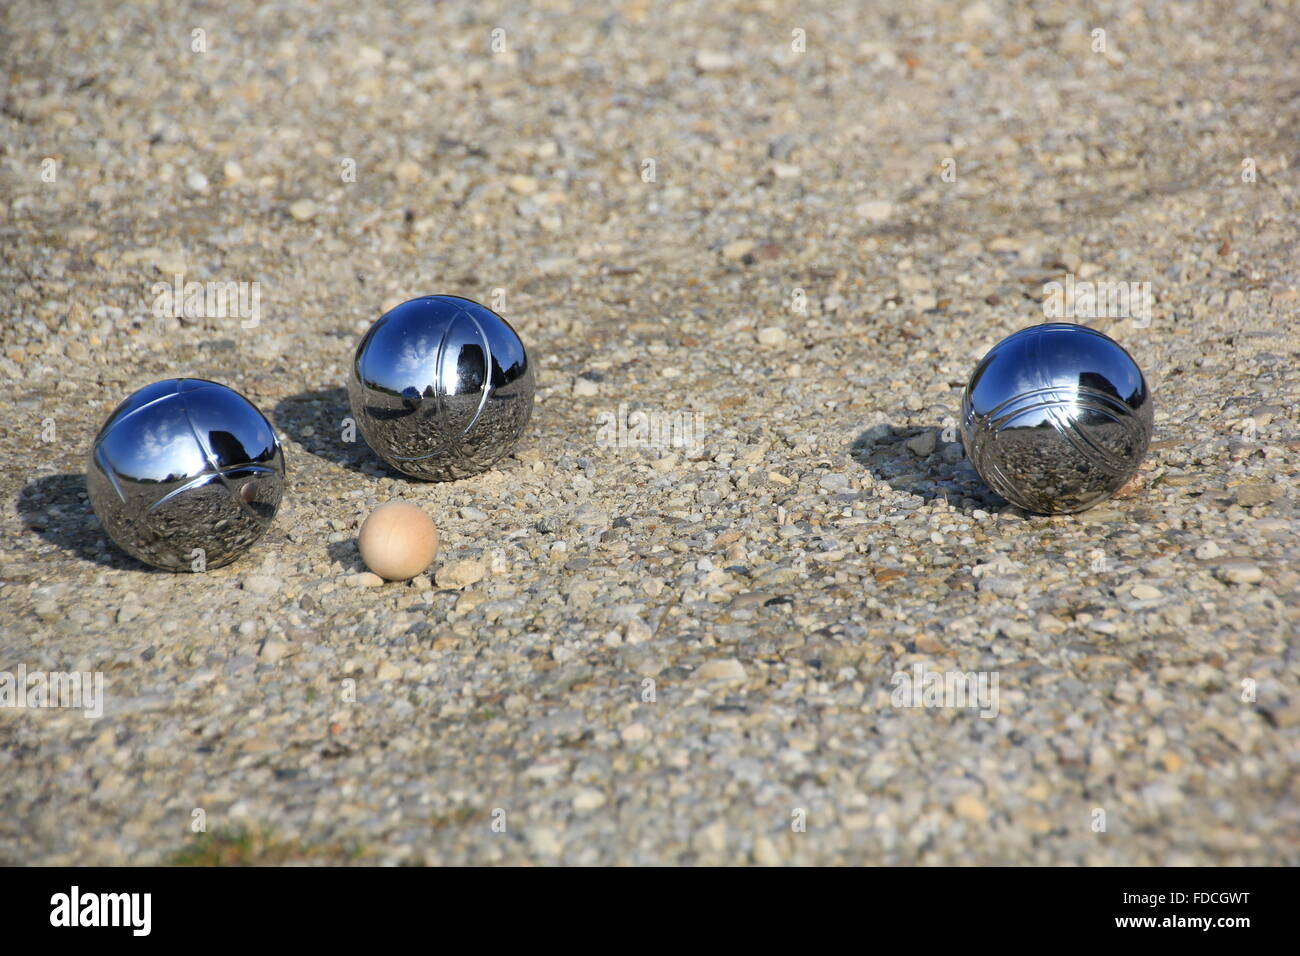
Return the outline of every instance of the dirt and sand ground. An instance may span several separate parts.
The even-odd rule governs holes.
[[[1300,861],[1297,468],[1300,452],[1299,12],[1294,3],[615,3],[50,3],[19,1],[0,12],[0,522],[0,671],[101,673],[104,712],[0,707],[0,860],[10,863],[286,862],[1292,864]],[[953,420],[975,360],[1004,334],[1044,319],[1044,284],[1067,279],[1150,288],[1150,310],[1075,318],[1108,331],[1140,360],[1156,395],[1156,440],[1134,488],[1078,517],[1029,517],[987,492],[963,457]],[[224,381],[257,403],[282,435],[290,477],[275,527],[241,561],[202,575],[155,573],[115,549],[88,508],[82,476],[89,442],[112,407],[140,385],[181,374]],[[387,306],[430,291],[469,295],[514,323],[539,370],[538,406],[525,440],[492,473],[442,486],[405,481],[346,435],[345,371],[359,335]],[[427,508],[445,538],[436,567],[411,583],[369,586],[354,545],[359,521],[392,498]],[[154,308],[178,274],[186,281],[256,283],[257,315]],[[899,694],[924,675],[974,675],[978,702]],[[639,411],[690,442],[665,450],[609,427]]]

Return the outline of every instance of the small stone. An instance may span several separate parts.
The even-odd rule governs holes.
[[[1285,519],[1281,518],[1263,518],[1253,523],[1252,528],[1257,531],[1265,534],[1287,532],[1291,531],[1291,523]]]
[[[733,58],[725,52],[711,51],[699,51],[695,57],[695,66],[702,72],[714,72],[727,70],[733,65]]]
[[[755,863],[761,866],[779,866],[782,860],[775,846],[767,836],[757,836],[754,841],[752,854]]]
[[[835,472],[831,472],[822,475],[818,481],[819,487],[826,491],[837,492],[844,492],[849,490],[850,486],[850,479],[847,474]]]
[[[1194,552],[1194,556],[1198,559],[1204,561],[1213,559],[1221,556],[1225,553],[1220,546],[1213,540],[1207,540],[1197,547]]]
[[[394,176],[398,183],[405,186],[414,185],[421,177],[422,172],[418,163],[410,159],[403,159],[394,168]]]
[[[692,848],[698,853],[722,853],[726,850],[727,828],[725,820],[718,820],[701,828],[692,837]]]
[[[599,383],[583,377],[578,377],[574,379],[573,390],[573,394],[577,397],[593,397],[599,394]]]
[[[1273,483],[1260,482],[1240,485],[1235,489],[1235,499],[1237,504],[1243,507],[1251,507],[1270,503],[1280,496],[1281,491],[1280,487]]]
[[[554,829],[546,827],[529,828],[527,836],[529,845],[533,852],[541,856],[550,857],[559,856],[563,851],[563,842],[559,834]]]
[[[927,633],[923,633],[916,638],[915,643],[917,650],[923,653],[937,656],[945,653],[947,649],[945,645],[933,636]]]
[[[989,592],[1004,598],[1012,598],[1021,595],[1024,589],[1024,582],[1018,578],[1007,576],[985,576],[980,578],[978,588],[982,592]]]
[[[855,211],[858,216],[872,222],[885,222],[894,215],[895,207],[892,202],[885,200],[870,200],[858,204]]]
[[[964,24],[971,27],[983,27],[997,22],[998,16],[984,0],[975,0],[977,1],[968,5],[961,11],[961,18]]]
[[[513,175],[508,181],[509,188],[516,193],[520,195],[532,195],[538,191],[538,183],[536,179],[530,176],[524,175]]]
[[[1131,588],[1130,592],[1133,597],[1139,600],[1155,600],[1162,596],[1162,592],[1158,589],[1150,585],[1139,583]]]
[[[973,795],[965,794],[956,798],[953,803],[953,811],[958,817],[975,823],[982,824],[988,820],[989,812],[984,803]]]
[[[735,658],[708,661],[695,670],[695,676],[703,680],[732,681],[744,681],[747,676],[744,666]]]
[[[472,559],[465,559],[444,565],[435,572],[435,582],[439,588],[459,590],[470,586],[480,581],[484,577],[486,569],[482,562]]]
[[[577,812],[582,813],[590,812],[600,808],[606,803],[606,796],[597,789],[584,789],[575,795],[572,802],[573,809]]]
[[[774,347],[779,346],[786,342],[788,336],[784,329],[774,326],[759,330],[756,337],[759,344],[770,347]]]
[[[275,663],[283,659],[292,650],[292,644],[280,638],[272,636],[264,640],[259,651],[259,655],[266,663]]]
[[[1018,238],[1006,236],[1001,236],[990,239],[985,246],[988,251],[997,253],[1012,252],[1016,252],[1021,249],[1024,244],[1024,240]]]
[[[1259,428],[1265,428],[1275,419],[1285,418],[1286,414],[1286,410],[1283,406],[1277,405],[1262,405],[1252,411],[1250,417]]]
[[[153,264],[160,273],[167,275],[185,274],[187,268],[187,259],[183,250],[157,250],[153,258]]]
[[[722,254],[725,259],[732,260],[739,260],[750,253],[755,247],[756,243],[751,240],[744,239],[740,240],[736,240],[725,245],[722,249]]]
[[[397,665],[390,661],[383,661],[376,670],[376,678],[380,681],[393,681],[400,680],[402,675],[402,671]]]
[[[638,743],[643,742],[648,739],[649,733],[646,727],[642,724],[638,722],[634,722],[623,729],[620,735],[622,739],[625,743]]]
[[[242,589],[253,593],[266,595],[278,593],[283,586],[283,582],[275,576],[259,574],[254,574],[244,578],[241,583]]]
[[[289,210],[290,215],[296,220],[303,222],[311,220],[317,215],[318,209],[317,205],[313,200],[304,198],[296,201],[290,205]]]
[[[187,175],[185,181],[186,187],[192,192],[200,194],[207,194],[209,187],[209,181],[206,175],[196,170],[191,170]]]
[[[938,435],[934,430],[928,430],[906,441],[906,447],[919,457],[927,457],[937,449]]]
[[[355,587],[370,588],[383,586],[384,581],[380,576],[372,572],[366,571],[348,575],[344,579],[345,584]]]
[[[1220,579],[1228,583],[1241,584],[1255,584],[1263,579],[1263,572],[1258,566],[1249,560],[1239,559],[1225,562],[1216,570]]]

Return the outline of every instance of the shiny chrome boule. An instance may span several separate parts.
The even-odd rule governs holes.
[[[271,525],[283,493],[285,467],[281,447],[270,424],[250,401],[224,385],[199,379],[167,379],[142,388],[120,404],[102,427],[92,445],[86,474],[90,503],[106,532],[123,550],[142,561],[172,571],[206,570],[230,563],[255,542]]]
[[[1135,474],[1148,447],[1153,429],[1153,402],[1141,370],[1129,354],[1108,336],[1086,327],[1067,323],[1047,323],[1018,331],[993,347],[976,366],[963,395],[961,429],[966,453],[983,480],[1002,497],[1027,510],[1045,514],[1072,513],[1088,509],[1113,494]]]
[[[528,425],[534,401],[534,374],[521,340],[508,323],[486,307],[465,298],[438,294],[409,300],[381,316],[364,335],[355,354],[348,387],[352,413],[367,443],[388,464],[411,477],[439,481],[463,478],[486,470],[510,450]]]

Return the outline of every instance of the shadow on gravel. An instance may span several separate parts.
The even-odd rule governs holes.
[[[275,406],[273,413],[274,424],[311,454],[367,476],[402,477],[400,473],[388,467],[369,447],[357,428],[353,427],[354,441],[344,441],[345,420],[351,419],[351,410],[346,389],[335,387],[302,392],[284,399]]]
[[[353,537],[346,540],[327,543],[326,550],[331,560],[340,564],[346,573],[351,573],[367,570],[360,556],[356,541]]]
[[[40,478],[26,484],[18,494],[15,509],[25,529],[36,533],[43,539],[85,560],[116,569],[165,573],[128,555],[113,544],[100,526],[89,505],[84,476],[80,474],[60,474]]]
[[[850,446],[849,456],[867,468],[875,479],[886,483],[895,490],[919,496],[927,501],[946,499],[949,506],[963,510],[1000,511],[1007,503],[986,487],[965,456],[960,441],[944,442],[943,429],[879,425],[859,435]]]

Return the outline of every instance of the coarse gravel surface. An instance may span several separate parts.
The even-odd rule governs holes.
[[[179,862],[885,864],[1300,864],[1300,543],[1300,182],[1300,12],[1295,3],[708,2],[365,4],[10,1],[0,9],[0,522],[0,671],[103,673],[104,714],[0,706],[0,863],[94,864]],[[1156,439],[1137,480],[1114,499],[1075,517],[1027,516],[986,490],[964,457],[954,422],[969,369],[1002,336],[1045,318],[1044,284],[1065,280],[1151,283],[1149,316],[1076,317],[1113,335],[1141,362],[1156,397]],[[139,386],[178,374],[223,381],[256,402],[282,435],[289,477],[276,524],[240,561],[202,574],[155,573],[112,546],[88,507],[83,477],[88,444],[113,407]],[[345,372],[359,335],[388,306],[434,291],[471,297],[496,309],[520,331],[538,371],[537,408],[523,441],[490,473],[444,485],[404,480],[348,436]],[[369,510],[394,498],[419,504],[436,520],[444,547],[430,573],[397,585],[365,573],[354,539]],[[257,282],[258,316],[154,309],[178,273],[191,282]],[[924,674],[973,674],[982,701],[900,693]],[[652,448],[675,425],[683,446]],[[620,431],[640,411],[655,428]]]

